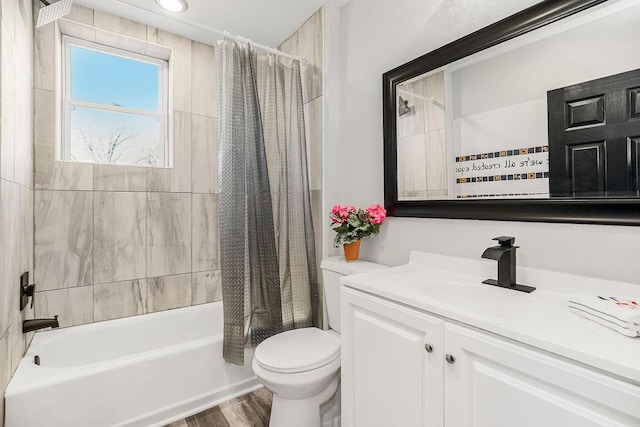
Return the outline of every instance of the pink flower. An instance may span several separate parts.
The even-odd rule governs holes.
[[[341,244],[349,243],[373,234],[378,234],[380,230],[380,224],[386,219],[386,211],[382,205],[374,204],[365,210],[357,208],[351,205],[334,205],[329,216],[333,230],[337,233],[334,239],[334,244],[337,247]]]
[[[334,223],[343,222],[348,219],[349,213],[353,212],[354,214],[358,210],[353,206],[349,205],[343,206],[338,205],[334,205],[331,214],[331,218]]]
[[[348,205],[346,206],[334,205],[330,215],[330,219],[334,224],[339,223],[344,223],[348,218],[350,212],[357,212],[356,208],[352,206]]]
[[[386,211],[383,206],[377,204],[373,204],[365,210],[371,219],[371,223],[375,225],[380,224],[386,219]]]

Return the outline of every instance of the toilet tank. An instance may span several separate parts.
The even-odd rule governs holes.
[[[323,276],[323,285],[325,302],[327,310],[328,324],[330,329],[340,332],[340,277],[368,272],[388,268],[387,266],[366,261],[346,262],[342,256],[323,259],[321,263],[321,267]]]

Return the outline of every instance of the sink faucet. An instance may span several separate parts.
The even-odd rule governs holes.
[[[59,326],[58,320],[58,315],[55,315],[54,318],[48,319],[35,319],[25,320],[23,323],[23,333],[26,333],[41,329],[50,327],[53,328],[58,328]]]
[[[491,239],[499,241],[500,245],[487,248],[483,253],[481,257],[498,261],[498,280],[490,279],[484,280],[482,283],[530,293],[537,288],[516,283],[516,250],[519,246],[514,246],[515,237],[505,236],[501,236]]]

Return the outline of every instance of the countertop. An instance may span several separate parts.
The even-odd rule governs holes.
[[[518,267],[518,283],[538,287],[530,294],[482,284],[482,280],[495,277],[497,273],[496,261],[459,258],[413,251],[408,264],[374,272],[343,277],[340,282],[348,287],[369,293],[416,309],[459,322],[574,360],[614,375],[633,383],[640,384],[640,338],[630,338],[571,313],[568,308],[568,301],[572,292],[585,290],[606,295],[640,297],[640,284],[636,285],[526,268]]]

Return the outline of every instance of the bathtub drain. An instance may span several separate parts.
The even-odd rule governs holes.
[[[39,355],[35,355],[34,358],[34,362],[36,365],[40,365],[40,357]]]

